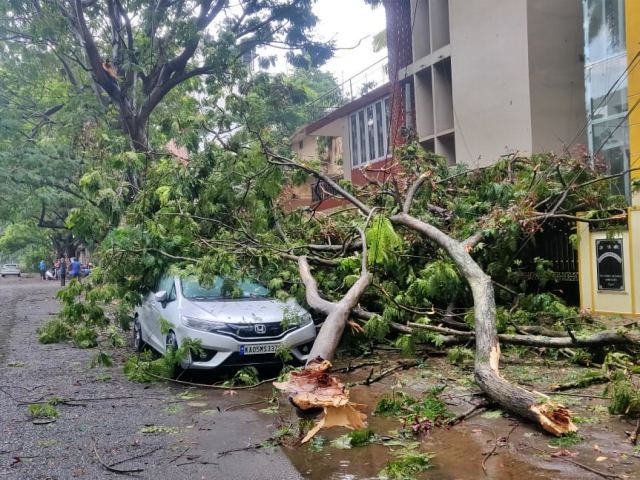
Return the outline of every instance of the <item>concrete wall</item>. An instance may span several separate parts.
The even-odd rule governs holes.
[[[584,37],[581,1],[573,0],[527,0],[528,51],[531,107],[532,121],[533,153],[553,151],[559,154],[572,141],[580,130],[585,130],[573,143],[585,145],[587,141],[585,125],[586,119],[584,77],[584,64],[582,60]]]
[[[531,105],[529,87],[529,69],[527,39],[527,0],[450,0],[450,28],[454,111],[455,147],[457,162],[475,167],[494,163],[501,155],[517,150],[530,153],[532,146],[531,117]]]

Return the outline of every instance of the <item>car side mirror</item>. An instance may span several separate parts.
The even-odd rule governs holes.
[[[166,304],[167,300],[167,293],[164,289],[154,293],[154,297],[156,301],[164,305]]]

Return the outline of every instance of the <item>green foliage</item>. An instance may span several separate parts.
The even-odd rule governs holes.
[[[629,375],[622,371],[616,371],[613,374],[611,383],[607,385],[604,395],[611,395],[611,401],[609,407],[609,412],[614,415],[623,415],[635,418],[640,416],[640,389],[633,381]]]
[[[560,437],[554,438],[549,441],[549,445],[562,448],[566,448],[574,446],[584,441],[584,438],[575,432],[572,432],[567,434]]]
[[[236,386],[249,386],[256,385],[259,381],[259,373],[255,367],[251,366],[247,366],[239,369],[230,380],[224,382],[224,385],[229,387]]]
[[[381,265],[388,266],[395,262],[395,254],[403,245],[402,239],[396,232],[388,217],[379,215],[374,217],[369,228],[365,231],[368,250],[368,261],[369,265]]]
[[[76,346],[83,349],[92,348],[98,345],[97,338],[97,333],[94,328],[86,326],[81,326],[74,331],[72,338]]]
[[[426,470],[431,467],[430,462],[434,455],[431,454],[418,452],[410,449],[404,449],[393,453],[397,458],[388,462],[379,474],[379,479],[390,480],[415,480],[418,474]]]
[[[100,365],[106,367],[113,367],[113,361],[112,357],[108,354],[104,352],[97,352],[92,358],[90,366],[94,368]]]
[[[50,320],[49,320],[42,326],[37,329],[37,333],[39,342],[44,344],[59,343],[70,339],[72,330],[62,319],[55,318]]]
[[[284,363],[292,361],[294,357],[291,351],[287,345],[283,344],[280,344],[275,354],[275,356],[278,358]]]
[[[447,360],[451,363],[455,365],[461,365],[466,361],[474,359],[474,352],[470,349],[465,347],[455,346],[447,349]]]
[[[42,404],[30,404],[27,406],[29,413],[32,417],[37,418],[53,419],[58,417],[59,413],[53,404],[49,402]]]
[[[168,335],[170,331],[172,331],[175,327],[172,323],[164,318],[160,317],[162,318],[159,319],[160,333],[165,336]]]
[[[349,449],[353,447],[360,447],[369,444],[374,438],[374,432],[370,429],[357,429],[340,436],[331,441],[331,446],[335,448],[344,449]]]
[[[388,321],[383,316],[375,315],[369,319],[363,327],[367,336],[370,338],[377,340],[382,340],[387,337],[390,331],[390,326]]]
[[[148,351],[142,353],[131,357],[125,362],[124,369],[124,373],[129,381],[141,383],[147,383],[157,381],[164,378],[174,378],[182,363],[188,360],[191,353],[198,354],[203,351],[200,339],[185,338],[177,349],[168,349],[162,357],[154,359],[152,352]]]
[[[374,411],[374,415],[389,416],[399,416],[411,406],[416,404],[416,399],[403,392],[397,391],[393,391],[390,395],[383,396],[378,402]]]

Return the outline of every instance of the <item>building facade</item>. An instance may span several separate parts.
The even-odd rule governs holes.
[[[636,0],[583,0],[585,42],[585,78],[590,152],[594,158],[604,160],[612,173],[621,175],[612,180],[612,194],[624,195],[629,205],[625,218],[613,231],[594,228],[585,223],[578,223],[579,246],[580,302],[583,309],[596,313],[608,313],[640,316],[640,195],[631,188],[640,178],[640,2]]]

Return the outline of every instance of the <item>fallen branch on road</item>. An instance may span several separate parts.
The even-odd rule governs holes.
[[[537,335],[505,334],[498,334],[498,338],[501,343],[519,345],[538,347],[549,347],[554,348],[577,347],[584,348],[634,343],[635,344],[640,343],[640,335],[633,332],[629,332],[621,333],[613,331],[602,331],[587,337],[577,337],[573,338],[568,336],[558,337],[552,337]],[[471,332],[456,330],[444,327],[410,322],[406,325],[411,328],[417,328],[436,332],[451,336],[467,338],[475,338],[475,332]]]
[[[95,442],[93,442],[93,450],[96,457],[98,461],[103,467],[109,471],[114,473],[128,475],[132,473],[139,473],[145,470],[141,468],[135,469],[121,469],[115,468],[105,463],[100,456],[97,449]]]

